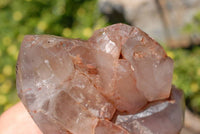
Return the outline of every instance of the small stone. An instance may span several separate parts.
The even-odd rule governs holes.
[[[36,123],[44,134],[131,134],[136,131],[140,134],[147,129],[152,132],[156,132],[151,126],[144,124],[138,120],[134,120],[136,126],[141,125],[141,127],[146,129],[139,130],[130,125],[129,121],[139,114],[145,106],[147,111],[156,107],[163,111],[153,111],[153,113],[159,114],[159,119],[151,120],[155,118],[154,114],[149,115],[148,124],[158,124],[161,118],[168,121],[162,125],[164,130],[171,129],[175,133],[180,130],[183,122],[182,117],[183,110],[181,93],[173,88],[170,100],[169,100],[173,70],[173,62],[166,54],[163,48],[146,34],[136,27],[132,27],[124,24],[116,24],[96,31],[92,37],[87,41],[72,39],[68,39],[50,35],[26,35],[21,46],[17,67],[17,83],[18,95]],[[174,127],[172,120],[166,120],[167,117],[172,118],[177,123]],[[175,116],[178,112],[180,116]],[[165,109],[161,108],[166,105]],[[170,112],[171,110],[176,112]],[[128,120],[125,120],[126,116]]]

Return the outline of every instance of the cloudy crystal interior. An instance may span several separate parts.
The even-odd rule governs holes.
[[[138,134],[178,134],[182,127],[184,116],[184,108],[183,93],[174,87],[172,87],[173,63],[172,59],[168,57],[162,47],[145,33],[138,28],[123,24],[115,24],[94,32],[93,36],[86,41],[75,39],[70,39],[49,35],[27,35],[24,39],[20,51],[17,64],[17,84],[18,94],[31,116],[44,134]]]

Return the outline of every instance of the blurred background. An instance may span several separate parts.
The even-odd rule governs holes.
[[[174,67],[173,84],[184,91],[186,104],[191,120],[193,117],[198,120],[198,115],[200,115],[200,35],[200,0],[120,0],[43,0],[0,0],[0,114],[16,103],[19,99],[16,94],[15,77],[15,67],[20,45],[25,34],[51,34],[71,38],[76,38],[87,39],[92,35],[93,31],[111,24],[120,22],[138,26],[152,37],[161,43],[167,52],[167,53],[174,61]]]

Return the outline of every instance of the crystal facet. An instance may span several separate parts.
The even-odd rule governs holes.
[[[179,132],[182,126],[183,120],[183,94],[173,87],[171,91],[171,85],[173,70],[173,62],[166,54],[163,48],[140,29],[123,24],[116,24],[96,31],[92,37],[87,41],[71,39],[48,35],[26,35],[22,44],[17,65],[17,87],[19,96],[32,117],[43,133],[48,134],[131,134],[160,133],[164,134],[168,132],[171,134],[175,134]],[[161,125],[159,128],[155,126]]]
[[[140,133],[145,134],[178,134],[181,129],[183,125],[184,118],[184,114],[183,109],[182,111],[184,99],[182,95],[182,92],[178,90],[174,87],[172,87],[172,92],[170,97],[168,100],[155,102],[148,105],[140,112],[134,115],[118,115],[116,120],[115,122],[116,124],[121,126],[128,130],[131,134],[136,134]],[[171,129],[166,129],[169,128]]]

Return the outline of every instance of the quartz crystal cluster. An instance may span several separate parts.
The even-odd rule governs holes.
[[[17,67],[17,87],[19,96],[35,122],[44,134],[178,134],[182,128],[184,116],[184,112],[183,93],[172,86],[173,62],[166,54],[163,48],[140,29],[123,24],[116,24],[96,31],[88,41],[71,39],[48,35],[26,35],[21,46]]]

